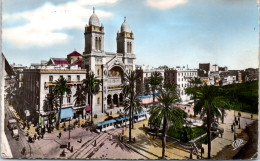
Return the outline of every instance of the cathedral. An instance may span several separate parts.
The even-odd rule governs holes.
[[[126,18],[124,18],[124,22],[122,23],[120,31],[118,31],[116,39],[117,45],[117,51],[114,53],[109,52],[105,52],[104,47],[104,36],[105,34],[103,25],[101,25],[98,17],[95,13],[95,9],[89,19],[89,23],[86,25],[84,34],[85,40],[85,48],[83,54],[84,67],[89,71],[94,73],[97,78],[101,81],[101,86],[99,93],[93,96],[93,116],[100,114],[105,113],[109,114],[118,112],[123,110],[124,103],[125,99],[122,93],[123,83],[124,85],[123,79],[124,73],[128,73],[135,70],[135,61],[136,57],[133,51],[134,41],[134,35],[126,21]]]

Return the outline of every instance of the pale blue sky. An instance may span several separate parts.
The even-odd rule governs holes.
[[[126,15],[129,25],[135,36],[134,52],[137,58],[137,64],[143,64],[155,67],[162,65],[167,65],[171,67],[189,65],[190,68],[198,68],[198,63],[216,63],[221,66],[227,66],[231,69],[242,69],[250,67],[258,68],[258,10],[256,0],[148,0],[51,0],[9,0],[4,2],[3,7],[3,51],[10,63],[17,63],[29,66],[32,63],[38,63],[42,60],[47,60],[51,57],[64,57],[75,49],[82,54],[84,47],[84,25],[88,23],[88,19],[92,13],[92,7],[96,7],[96,13],[105,29],[105,51],[116,52],[116,34],[120,27]]]

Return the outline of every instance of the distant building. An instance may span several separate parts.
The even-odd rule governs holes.
[[[259,76],[259,69],[257,68],[249,68],[247,69],[243,70],[245,71],[241,71],[242,75],[241,77],[242,77],[243,82],[247,82],[251,81],[258,80]]]
[[[186,92],[186,88],[190,86],[190,85],[189,81],[193,78],[198,77],[198,73],[197,69],[191,69],[183,67],[182,68],[178,66],[176,68],[172,68],[168,69],[165,70],[165,82],[168,83],[175,83],[178,85],[180,93],[180,97],[182,102],[186,102],[190,101],[190,97]]]
[[[154,68],[150,69],[149,66],[144,66],[145,65],[141,66],[136,66],[136,73],[138,78],[137,80],[137,84],[136,91],[138,95],[145,95],[150,94],[152,93],[148,91],[151,91],[151,87],[149,85],[149,76],[150,78],[153,72],[158,72],[162,75],[161,76],[163,79],[164,81],[164,75],[165,69],[163,68]]]

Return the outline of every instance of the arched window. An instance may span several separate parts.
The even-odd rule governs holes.
[[[95,49],[98,50],[98,38],[96,36],[95,41]]]
[[[132,53],[132,43],[130,41],[129,46],[129,53]]]
[[[99,50],[101,50],[101,37],[99,37]]]
[[[129,42],[127,42],[127,53],[129,53]]]

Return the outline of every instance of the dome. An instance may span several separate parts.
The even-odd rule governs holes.
[[[90,16],[89,21],[89,27],[90,25],[99,26],[99,19],[95,13],[95,9],[93,7],[93,14]]]
[[[122,25],[121,26],[121,32],[129,32],[130,34],[130,28],[128,24],[126,22],[126,17]]]

